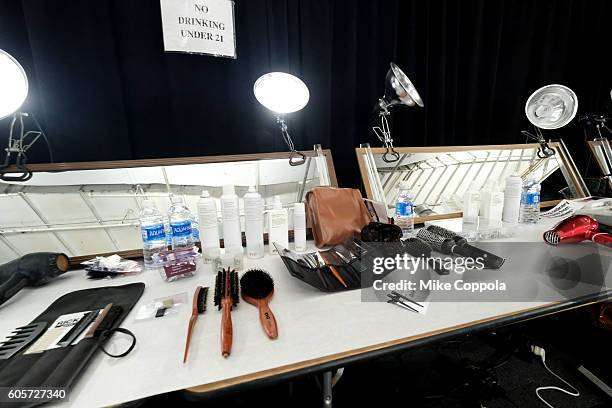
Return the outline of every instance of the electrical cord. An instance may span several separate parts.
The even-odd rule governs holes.
[[[552,390],[559,391],[571,396],[575,397],[579,397],[580,395],[579,391],[573,386],[568,382],[552,371],[547,365],[545,359],[545,351],[543,348],[536,346],[532,346],[531,349],[532,353],[540,357],[544,367],[546,368],[546,370],[569,387],[572,391],[558,387],[554,386],[545,386],[536,388],[535,392],[537,396],[544,404],[550,408],[556,408],[543,398],[540,394],[541,391]]]

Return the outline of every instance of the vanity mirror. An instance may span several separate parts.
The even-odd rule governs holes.
[[[602,175],[606,178],[610,187],[612,188],[612,149],[610,143],[608,139],[603,137],[588,141],[586,141],[597,163]]]
[[[316,186],[337,186],[331,153],[317,145],[313,151],[303,151],[305,163],[299,166],[289,166],[289,153],[270,153],[127,161],[45,164],[28,166],[34,175],[29,181],[17,183],[0,183],[0,264],[27,253],[39,251],[65,252],[74,263],[101,254],[118,253],[124,256],[143,255],[139,229],[139,215],[144,197],[151,198],[164,214],[170,205],[170,193],[183,196],[192,213],[197,214],[197,201],[204,188],[217,199],[222,195],[222,186],[233,184],[240,199],[242,231],[244,231],[244,210],[242,199],[249,186],[255,186],[268,206],[278,194],[285,208],[293,208],[293,203],[301,201],[309,190]]]
[[[526,144],[471,146],[396,147],[395,151],[399,154],[399,160],[392,163],[385,162],[382,157],[387,151],[383,148],[372,148],[366,144],[356,149],[362,180],[368,198],[385,204],[391,216],[393,212],[400,181],[408,181],[414,200],[416,216],[415,222],[421,223],[427,220],[461,217],[462,199],[464,193],[473,182],[477,188],[482,188],[487,180],[497,180],[503,189],[504,179],[517,172],[524,180],[533,176],[542,183],[542,207],[554,205],[559,199],[585,197],[589,195],[587,188],[563,142],[550,142],[548,146],[555,150],[554,156],[541,158],[537,155],[539,144]]]

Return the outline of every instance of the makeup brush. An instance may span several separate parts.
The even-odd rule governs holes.
[[[269,303],[274,293],[274,282],[271,276],[266,272],[260,269],[251,269],[244,273],[240,280],[240,286],[242,298],[248,303],[258,307],[260,320],[263,329],[270,339],[276,339],[278,336],[278,330],[276,320],[274,315],[269,307]]]
[[[326,265],[331,272],[334,277],[340,284],[346,288],[348,287],[348,286],[340,274],[334,266],[328,262],[328,261],[321,251],[317,251],[316,253],[321,260],[324,265]]]
[[[206,309],[206,305],[208,292],[209,288],[205,287],[197,286],[194,294],[192,308],[192,313],[188,324],[188,328],[186,341],[183,360],[183,363],[186,363],[188,355],[192,333],[199,314],[205,313]]]
[[[233,337],[233,330],[231,316],[232,307],[237,306],[239,300],[238,273],[234,270],[228,268],[218,272],[215,283],[215,289],[214,304],[222,311],[221,332],[221,349],[223,357],[228,357],[231,352]]]

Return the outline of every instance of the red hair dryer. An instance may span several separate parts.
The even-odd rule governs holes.
[[[553,228],[543,234],[543,240],[552,245],[556,245],[566,243],[578,243],[586,240],[610,247],[612,247],[612,234],[601,231],[598,221],[586,215],[575,215],[562,221]]]

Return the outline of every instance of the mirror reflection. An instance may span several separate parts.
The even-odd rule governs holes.
[[[457,147],[395,148],[399,155],[399,161],[389,163],[383,160],[385,149],[364,147],[356,149],[361,171],[368,198],[385,203],[392,215],[399,190],[400,183],[407,184],[414,200],[415,215],[421,217],[441,217],[462,212],[462,197],[469,188],[481,189],[493,179],[503,191],[506,177],[516,174],[524,180],[534,178],[542,184],[544,189],[548,183],[550,193],[543,197],[543,201],[585,196],[582,186],[583,182],[574,182],[571,166],[563,161],[566,152],[542,159],[537,155],[539,144],[526,144],[524,145],[477,146]],[[553,144],[560,151],[564,146]]]
[[[302,166],[291,166],[286,158],[199,163],[179,165],[146,165],[128,168],[130,162],[108,162],[108,167],[103,168],[63,171],[35,171],[31,180],[23,183],[0,183],[0,264],[29,252],[42,251],[62,252],[73,258],[104,253],[113,253],[136,250],[143,251],[139,228],[139,216],[144,198],[152,199],[160,211],[166,213],[171,204],[170,195],[181,196],[197,222],[197,204],[202,190],[207,190],[217,201],[218,216],[221,217],[220,197],[223,185],[234,185],[240,202],[241,224],[244,232],[244,207],[242,198],[250,186],[255,186],[265,202],[266,208],[270,208],[275,196],[279,196],[285,208],[292,209],[295,202],[300,202],[309,190],[317,186],[336,185],[333,169],[328,168],[331,158],[329,151],[320,151],[318,155],[311,151]],[[85,168],[96,163],[83,163]],[[164,159],[151,162],[162,163]],[[167,159],[171,164],[176,159]],[[218,231],[222,238],[222,227]],[[203,161],[209,158],[197,158]]]

